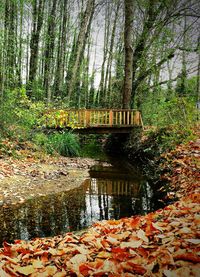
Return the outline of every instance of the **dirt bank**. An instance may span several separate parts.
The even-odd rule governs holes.
[[[28,159],[18,160],[12,158],[0,159],[0,205],[6,206],[12,204],[21,203],[28,199],[38,196],[70,190],[81,185],[85,178],[89,177],[88,170],[96,162],[92,159],[87,158],[63,158],[65,157],[55,158],[47,157],[42,160]]]

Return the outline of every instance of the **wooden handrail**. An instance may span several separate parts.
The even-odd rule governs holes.
[[[77,109],[67,109],[63,110],[48,110],[45,115],[46,117],[46,126],[57,127],[85,128],[94,127],[130,127],[135,125],[140,126],[142,125],[141,115],[139,111],[135,110],[123,109]]]

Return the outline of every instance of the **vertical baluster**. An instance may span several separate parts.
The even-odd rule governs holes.
[[[116,111],[115,116],[116,114],[116,118],[115,121],[116,119],[115,124],[118,125],[118,111]]]
[[[136,111],[135,114],[135,123],[134,121],[135,125],[139,125],[140,119],[140,115],[139,111]]]
[[[119,115],[119,124],[122,125],[122,112],[120,110]]]
[[[109,112],[109,126],[111,127],[113,124],[113,112],[111,109]]]
[[[130,111],[127,111],[127,125],[129,125],[129,117]]]
[[[131,125],[135,124],[134,123],[134,113],[135,112],[131,111]]]

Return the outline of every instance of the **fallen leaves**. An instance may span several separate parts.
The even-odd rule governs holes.
[[[51,238],[37,238],[29,242],[23,241],[18,241],[14,244],[4,243],[3,248],[0,253],[0,271],[1,275],[9,276],[54,276],[58,277],[67,276],[161,276],[181,276],[182,268],[187,268],[186,272],[197,277],[200,271],[200,244],[199,233],[194,222],[194,215],[200,213],[200,194],[195,193],[163,209],[147,215],[139,217],[123,218],[119,220],[97,222],[86,232],[79,237],[72,233],[68,233],[64,236],[59,236]]]
[[[181,197],[178,201],[162,209],[144,216],[138,216],[116,220],[102,221],[96,223],[82,235],[78,236],[72,233],[51,238],[37,238],[28,242],[24,241],[17,241],[13,244],[4,243],[3,247],[0,251],[0,276],[8,277],[9,276],[22,276],[39,277],[52,276],[56,277],[73,276],[85,277],[92,276],[103,276],[116,277],[121,276],[130,277],[128,276],[177,277],[200,276],[200,202],[199,179],[199,167],[198,162],[200,147],[200,141],[192,142],[186,146],[180,146],[175,150],[168,154],[168,161],[176,157],[172,165],[174,169],[172,176],[168,176],[172,182],[172,186]]]

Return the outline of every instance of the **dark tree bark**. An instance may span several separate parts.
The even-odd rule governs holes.
[[[44,74],[44,87],[46,94],[47,102],[48,104],[51,100],[51,92],[50,85],[51,79],[52,61],[54,52],[55,40],[55,25],[56,9],[58,1],[57,0],[53,0],[50,13],[48,20],[47,34],[47,38],[45,51],[45,55]]]
[[[32,87],[33,83],[35,80],[37,72],[38,62],[38,57],[39,45],[40,35],[43,23],[44,17],[44,6],[45,0],[34,0],[33,5],[33,24],[31,36],[30,45],[30,56],[29,71],[28,90],[28,95],[31,96],[32,92]]]
[[[55,96],[59,96],[58,95],[62,97],[63,90],[64,76],[65,55],[66,47],[67,26],[67,21],[69,16],[67,8],[68,4],[68,0],[64,0],[63,6],[62,4],[61,7],[61,11],[62,19],[60,23],[60,33],[58,45],[57,62],[56,70],[55,75],[55,79],[54,86]]]
[[[133,43],[133,28],[134,4],[134,0],[125,0],[125,23],[124,36],[125,56],[125,66],[124,70],[125,78],[124,76],[123,96],[123,104],[122,102],[123,109],[127,109],[130,108],[131,100],[132,87],[133,69],[133,47],[132,49]]]

